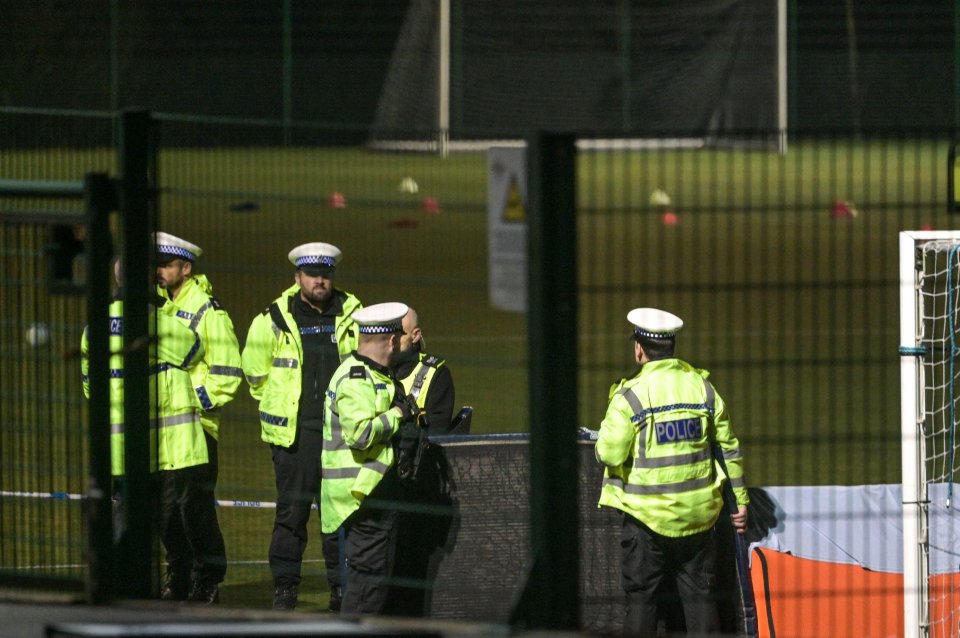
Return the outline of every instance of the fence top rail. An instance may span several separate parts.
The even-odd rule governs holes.
[[[81,199],[84,195],[84,185],[82,181],[21,180],[15,179],[0,179],[0,197],[26,197]]]
[[[55,211],[51,210],[40,210],[12,209],[0,208],[0,223],[13,224],[78,224],[86,221],[87,216],[84,211],[74,210]]]

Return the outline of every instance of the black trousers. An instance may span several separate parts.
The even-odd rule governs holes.
[[[160,508],[159,522],[161,539],[166,550],[167,572],[176,587],[185,588],[192,580],[207,586],[215,585],[223,581],[227,567],[224,542],[217,517],[214,493],[209,481],[210,473],[209,463],[186,468],[159,472]],[[216,458],[216,445],[214,440],[213,453]],[[214,439],[208,437],[208,443]]]
[[[713,530],[678,538],[662,536],[631,516],[624,514],[621,535],[621,581],[628,598],[628,606],[624,629],[625,633],[644,637],[656,635],[658,620],[658,602],[672,612],[681,606],[688,633],[697,635],[715,633],[720,629],[718,612],[714,595],[716,583],[716,550]],[[662,598],[657,596],[664,589],[670,590],[674,584],[676,593]]]
[[[319,497],[321,470],[322,432],[314,429],[300,429],[293,445],[288,448],[272,445],[271,450],[274,467],[277,493],[277,504],[275,520],[269,552],[269,561],[275,586],[299,585],[301,581],[301,563],[308,539],[308,524],[312,505]],[[340,585],[339,546],[337,534],[321,534],[322,547],[328,583],[331,587]]]
[[[381,614],[387,610],[396,560],[398,511],[390,508],[390,501],[382,493],[379,498],[371,496],[344,523],[344,550],[346,558],[346,580],[341,612],[345,614]]]
[[[405,505],[396,522],[396,545],[392,584],[385,614],[421,617],[426,616],[431,603],[438,566],[449,537],[454,518],[454,504],[451,492],[450,471],[445,452],[440,445],[430,444],[423,453],[418,482],[402,486]]]

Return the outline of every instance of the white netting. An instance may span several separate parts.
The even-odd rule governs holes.
[[[960,395],[960,361],[956,361],[960,340],[957,330],[960,326],[960,244],[952,241],[930,241],[922,246],[922,271],[919,290],[921,309],[921,343],[926,353],[922,359],[924,443],[927,481],[931,483],[949,483],[953,480],[956,449],[957,400]],[[948,487],[947,501],[936,505],[947,507],[957,504],[949,502],[954,490]]]
[[[928,497],[924,554],[928,562],[929,635],[939,637],[960,636],[960,583],[956,576],[958,564],[940,566],[929,564],[931,550],[946,550],[950,554],[951,547],[933,547],[947,542],[955,550],[957,539],[947,539],[936,529],[937,521],[959,505],[960,494],[953,483],[958,459],[957,446],[958,403],[960,391],[960,285],[960,239],[928,241],[921,246],[918,254],[921,270],[918,290],[920,315],[919,344],[924,351],[919,368],[922,432],[920,452],[925,476],[924,487]]]

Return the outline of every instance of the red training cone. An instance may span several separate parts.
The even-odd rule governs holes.
[[[857,217],[857,211],[852,203],[844,200],[836,200],[833,205],[831,211],[831,217],[836,218],[842,218]]]
[[[347,205],[345,197],[342,193],[338,192],[333,192],[330,196],[328,200],[328,206],[331,208],[337,208],[339,209],[346,208]]]

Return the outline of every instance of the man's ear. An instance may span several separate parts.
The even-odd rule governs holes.
[[[412,338],[412,342],[415,344],[419,344],[422,338],[422,334],[421,330],[418,326],[411,331]]]
[[[192,274],[192,270],[193,262],[186,260],[184,260],[183,265],[183,272],[185,276],[189,276]]]

